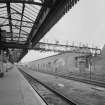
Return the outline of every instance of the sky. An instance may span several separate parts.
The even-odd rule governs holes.
[[[97,47],[102,48],[105,43],[105,0],[81,0],[64,16],[63,17],[42,39],[41,41],[45,41],[48,40],[48,42],[54,42],[56,40],[60,41],[60,43],[64,43],[68,41],[68,42],[73,43],[73,42],[77,44],[81,43],[86,44],[88,43],[88,45],[93,46],[99,46]],[[47,53],[41,53],[37,51],[29,51],[29,52],[22,60],[22,62],[26,62],[31,61],[42,58],[47,56],[55,54],[53,52]]]

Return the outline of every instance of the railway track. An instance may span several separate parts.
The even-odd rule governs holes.
[[[19,68],[20,71],[30,84],[33,88],[40,96],[45,102],[47,105],[78,105],[76,104],[69,99],[67,99],[69,98],[63,95],[55,89],[52,88],[46,84],[35,78],[34,78],[20,69]]]
[[[93,85],[101,87],[104,87],[105,89],[105,83],[103,82],[92,80],[80,78],[78,78],[74,76],[68,76],[56,74],[54,74],[60,77],[64,77],[63,78],[77,81],[84,83]]]
[[[61,73],[58,74],[58,73],[44,72],[40,72],[43,73],[48,74],[60,77],[67,79],[76,81],[88,84],[97,86],[105,88],[105,82],[98,81],[94,80],[87,79],[76,77],[75,75],[69,76],[70,75],[65,75]]]
[[[93,79],[89,80],[91,79],[80,78],[75,76],[76,75],[71,75],[69,76],[68,74],[64,74],[60,73],[61,74],[50,72],[39,71],[39,72],[52,75],[60,77],[71,80],[77,81],[88,84],[97,86],[105,88],[105,82],[100,81],[96,80],[91,80]]]
[[[105,82],[102,82],[94,80],[86,79],[80,78],[73,76],[69,76],[61,74],[56,74],[58,73],[54,74],[56,73],[47,73],[49,74],[60,77],[71,80],[77,81],[88,84],[97,86],[102,87],[104,87],[105,89]]]

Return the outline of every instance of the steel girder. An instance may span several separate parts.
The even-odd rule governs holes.
[[[44,4],[37,2],[36,2],[33,0],[0,0],[0,3],[20,3],[31,4],[38,5],[42,6]]]
[[[94,48],[86,46],[79,46],[69,45],[55,44],[50,43],[38,42],[33,48],[31,44],[30,46],[27,44],[21,44],[17,42],[18,43],[14,42],[7,42],[9,43],[5,42],[0,42],[0,49],[5,49],[3,48],[7,49],[9,48],[13,49],[11,48],[18,49],[25,49],[34,50],[47,51],[62,52],[69,52],[82,53],[89,54],[87,53],[91,53],[95,54],[93,53],[101,54],[101,49],[97,48]]]
[[[25,44],[23,44],[16,42],[18,43],[14,42],[0,42],[0,49],[2,49],[6,48],[7,50],[7,48],[14,49],[29,49],[29,46]]]
[[[70,10],[74,5],[74,4],[78,3],[76,2],[80,0],[54,0],[52,4],[51,8],[46,7],[41,9],[39,15],[38,15],[33,27],[29,35],[29,39],[27,40],[31,40],[31,41],[33,45],[33,46],[47,33],[51,28],[51,26],[52,28],[54,24],[55,25],[68,10],[69,12],[69,8]],[[35,30],[36,25],[37,27]],[[31,35],[31,39],[30,37]]]
[[[12,26],[11,13],[10,7],[10,3],[8,3],[10,2],[6,3],[7,7],[7,11],[9,24],[11,35],[11,40],[13,40],[13,35]]]

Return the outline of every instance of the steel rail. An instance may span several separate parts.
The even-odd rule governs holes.
[[[67,97],[59,92],[55,89],[54,89],[50,86],[49,86],[45,83],[44,83],[36,78],[30,75],[25,72],[20,68],[18,68],[21,73],[24,73],[31,77],[31,78],[39,83],[45,87],[49,90],[57,95],[67,102],[71,105],[78,105],[73,102]]]
[[[97,86],[102,87],[104,87],[105,89],[105,83],[103,82],[98,81],[94,80],[85,79],[81,78],[77,78],[73,76],[67,76],[69,77],[65,76],[60,76],[66,78],[66,79],[70,79],[84,83]]]
[[[97,86],[105,88],[105,83],[103,82],[98,81],[94,80],[87,79],[79,78],[78,78],[74,76],[66,76],[61,74],[57,74],[56,72],[56,74],[54,73],[42,72],[45,73],[56,76],[60,77],[71,80],[77,81],[88,84]]]
[[[29,81],[33,79],[32,78],[28,76],[24,76],[26,75],[28,74],[26,74],[22,71],[19,70],[23,75],[26,80],[28,79],[26,78],[30,79],[29,78],[31,79],[28,81],[29,83],[35,91],[36,93],[37,91],[37,93],[42,99],[46,104],[47,105],[48,105],[47,101],[44,99],[34,87],[33,84],[32,85]],[[19,68],[18,67],[18,69],[19,69]]]

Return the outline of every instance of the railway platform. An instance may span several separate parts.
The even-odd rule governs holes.
[[[2,78],[0,78],[0,105],[46,105],[42,99],[40,97],[33,89],[25,79],[21,73],[20,73],[16,67],[13,67],[12,69],[5,73],[4,77]]]

